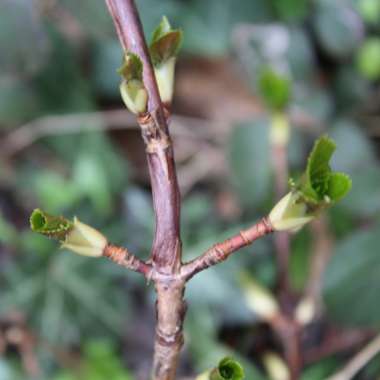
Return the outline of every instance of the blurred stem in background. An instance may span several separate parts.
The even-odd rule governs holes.
[[[284,111],[278,111],[271,114],[270,140],[270,148],[273,165],[274,173],[275,195],[276,201],[279,201],[286,192],[288,185],[288,147],[290,136],[290,127],[288,117]],[[288,308],[290,288],[289,275],[290,238],[288,232],[280,232],[274,236],[276,260],[277,264],[277,284],[281,305],[287,310]]]

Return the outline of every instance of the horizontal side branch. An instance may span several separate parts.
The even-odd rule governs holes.
[[[273,228],[267,218],[263,218],[257,223],[248,229],[240,231],[238,234],[224,241],[214,245],[199,257],[183,265],[181,269],[181,276],[187,280],[188,280],[197,273],[224,261],[234,252],[252,243],[256,240],[274,231]]]
[[[108,243],[103,252],[103,256],[108,258],[112,261],[119,265],[136,272],[143,274],[147,278],[149,278],[151,273],[152,267],[132,254],[125,248],[109,244]]]

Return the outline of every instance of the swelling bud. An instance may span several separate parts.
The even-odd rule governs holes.
[[[143,65],[141,59],[134,53],[129,52],[125,54],[122,66],[119,68],[118,72],[122,77],[122,81],[120,85],[120,90],[123,101],[128,109],[135,114],[140,114],[146,112],[148,100],[148,95],[143,82]]]
[[[127,81],[123,80],[120,85],[120,90],[121,96],[125,105],[129,111],[135,114],[140,114],[146,111],[148,99],[148,95],[146,90],[142,82],[137,80],[133,80]]]
[[[172,57],[162,64],[154,68],[154,70],[159,90],[160,95],[162,102],[167,103],[171,103],[173,96],[174,89],[175,67],[176,58]]]
[[[62,245],[62,247],[80,255],[92,257],[98,257],[102,256],[104,250],[107,245],[107,239],[100,232],[93,228],[81,222],[75,217],[72,230],[68,233],[65,240]]]
[[[305,203],[300,200],[300,193],[292,191],[286,195],[276,204],[272,210],[269,215],[269,220],[275,231],[285,231],[296,232],[309,222],[314,219],[314,215],[307,215],[307,207]]]

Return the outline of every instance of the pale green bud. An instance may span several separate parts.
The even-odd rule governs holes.
[[[297,192],[291,191],[286,195],[276,204],[272,210],[269,215],[269,220],[273,227],[275,231],[285,231],[296,232],[316,217],[313,215],[307,215],[307,207],[305,203],[300,201],[300,196]]]
[[[80,255],[92,257],[98,257],[102,256],[104,250],[107,245],[107,240],[100,232],[93,228],[81,222],[75,217],[74,220],[73,227],[67,235],[61,247],[72,251]]]
[[[159,90],[160,95],[162,102],[166,103],[170,103],[172,101],[174,88],[175,67],[176,57],[171,57],[166,61],[162,64],[154,68],[154,70]]]
[[[147,108],[148,99],[148,95],[142,81],[138,80],[128,80],[130,81],[123,80],[120,85],[120,90],[122,98],[126,106],[132,113],[137,114],[144,113]]]

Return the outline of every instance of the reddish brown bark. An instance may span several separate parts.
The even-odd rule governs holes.
[[[234,252],[252,243],[259,238],[269,233],[273,232],[273,228],[267,218],[263,218],[261,221],[249,228],[240,232],[236,235],[220,243],[216,244],[208,250],[202,255],[190,262],[183,265],[181,272],[181,275],[188,280],[197,273],[212,266],[224,261]]]
[[[108,244],[104,250],[102,255],[113,261],[117,264],[133,271],[141,273],[146,277],[149,278],[152,270],[152,266],[139,259],[128,251],[126,248],[121,247],[110,244]]]

